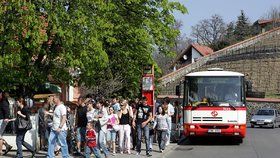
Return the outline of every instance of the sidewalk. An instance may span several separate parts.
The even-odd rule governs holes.
[[[175,145],[176,146],[178,145],[176,143],[172,143],[166,147],[166,148],[163,153],[160,153],[158,149],[158,145],[154,143],[153,145],[152,158],[159,158],[166,157],[163,155],[165,155],[173,149],[174,149]],[[115,156],[111,155],[110,157],[114,158],[127,158],[142,157],[146,157],[145,148],[145,144],[142,144],[142,150],[140,156],[136,156],[136,151],[132,150],[131,153],[131,155],[125,154],[121,154],[117,153]],[[0,157],[7,158],[12,158],[16,155],[16,151],[15,150],[11,150],[7,155]],[[35,156],[37,158],[45,158],[47,152],[43,151],[39,151]],[[24,158],[30,158],[31,154],[30,152],[24,151]],[[73,158],[77,158],[80,156],[70,156]],[[62,158],[62,156],[60,155],[55,158]],[[104,157],[103,153],[102,156],[103,157]],[[94,158],[94,156],[91,157]]]

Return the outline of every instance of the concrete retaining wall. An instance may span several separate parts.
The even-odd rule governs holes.
[[[258,109],[269,107],[277,109],[280,111],[280,102],[270,103],[272,102],[259,102],[249,101],[251,102],[247,102],[247,122],[249,123],[250,120],[253,114],[257,112]]]

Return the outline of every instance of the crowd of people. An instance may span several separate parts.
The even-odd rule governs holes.
[[[47,150],[47,158],[54,158],[60,151],[63,158],[69,157],[70,153],[80,155],[88,158],[92,153],[97,158],[101,157],[102,152],[106,158],[118,154],[131,154],[131,150],[135,150],[137,155],[140,155],[141,149],[141,144],[144,140],[146,147],[146,156],[151,157],[153,148],[154,136],[158,136],[155,140],[158,144],[160,152],[164,152],[165,148],[170,142],[172,124],[173,120],[179,120],[175,117],[175,113],[178,113],[178,109],[171,104],[169,98],[164,98],[163,103],[158,105],[154,111],[147,103],[147,98],[143,97],[140,99],[130,100],[114,98],[107,100],[103,98],[98,98],[91,95],[78,98],[78,106],[66,106],[61,100],[59,95],[54,95],[47,98],[42,106],[38,111],[39,122],[38,122],[40,142],[40,150]],[[0,94],[0,154],[5,155],[12,147],[7,144],[2,138],[3,134],[3,126],[8,122],[13,120],[4,114],[9,110],[5,109],[7,102]],[[18,150],[16,157],[22,158],[22,149],[21,145],[25,146],[32,154],[32,158],[35,154],[35,149],[23,140],[27,129],[17,130],[17,137],[16,142]],[[17,102],[19,109],[18,116],[28,120],[30,115],[30,112],[21,97]],[[6,150],[2,153],[2,144],[6,145]]]

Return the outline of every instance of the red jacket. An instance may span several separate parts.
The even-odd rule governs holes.
[[[96,147],[97,146],[96,139],[96,133],[94,129],[90,129],[92,130],[88,130],[86,131],[87,145],[89,147]]]

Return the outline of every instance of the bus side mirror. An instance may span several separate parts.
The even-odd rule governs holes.
[[[176,95],[179,96],[181,95],[181,90],[180,85],[177,85],[176,88]]]

